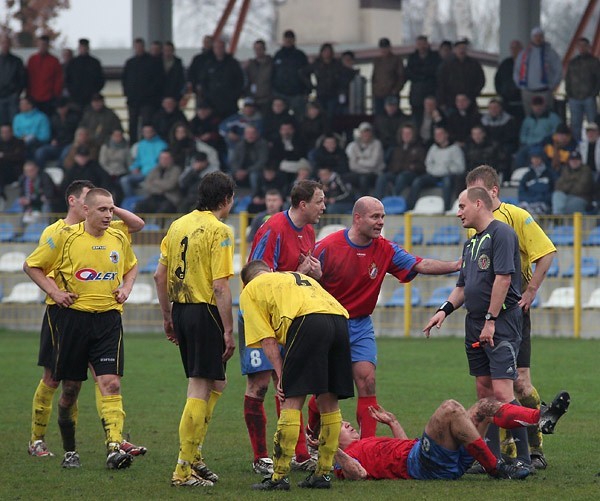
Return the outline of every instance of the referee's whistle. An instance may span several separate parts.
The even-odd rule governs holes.
[[[471,344],[471,347],[474,349],[481,348],[481,344],[478,340],[478,342],[475,342]]]

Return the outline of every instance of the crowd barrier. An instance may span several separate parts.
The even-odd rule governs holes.
[[[535,300],[532,317],[534,335],[583,338],[600,337],[600,281],[599,277],[600,217],[577,215],[570,217],[551,216],[540,218],[539,223],[557,245],[557,256]],[[35,248],[41,229],[53,221],[60,215],[51,215],[25,226],[19,214],[0,214],[0,329],[37,330],[40,326],[44,308],[43,295],[29,280],[22,270],[23,259]],[[390,275],[385,278],[373,318],[377,336],[422,336],[421,330],[456,283],[457,274],[445,276],[419,276],[409,284],[403,285]],[[146,229],[133,235],[133,247],[138,258],[140,273],[123,315],[126,332],[162,332],[162,320],[154,289],[153,274],[158,259],[160,243],[174,215],[145,215]],[[454,260],[460,257],[466,233],[454,215],[421,215],[407,214],[385,216],[385,237],[397,242],[412,253],[420,256],[445,260]],[[231,214],[226,221],[234,230],[235,238],[234,276],[230,282],[236,310],[241,288],[239,273],[247,258],[250,246],[245,240],[250,219],[247,213]],[[351,215],[324,215],[315,229],[318,236],[351,224]],[[435,330],[434,335],[464,335],[464,308],[449,317],[440,331]]]

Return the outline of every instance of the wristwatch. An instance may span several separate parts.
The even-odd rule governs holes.
[[[487,312],[484,318],[485,318],[486,321],[496,321],[497,319],[498,318],[494,316],[489,312]]]

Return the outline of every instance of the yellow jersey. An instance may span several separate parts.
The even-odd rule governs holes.
[[[274,337],[279,344],[285,345],[287,333],[292,322],[298,317],[309,314],[326,314],[339,315],[349,318],[347,310],[315,280],[305,275],[295,272],[272,272],[259,275],[247,284],[240,295],[240,309],[244,320],[246,347],[260,347],[260,341],[265,338]]]
[[[556,248],[550,239],[529,213],[525,210],[512,204],[505,203],[501,203],[499,207],[493,211],[494,218],[511,226],[516,233],[518,238],[521,264],[522,284],[522,290],[526,289],[532,275],[532,263],[544,256],[556,251]],[[471,238],[476,233],[474,229],[468,229],[468,238]]]
[[[213,289],[213,282],[218,279],[229,278],[234,274],[233,265],[233,251],[234,239],[232,229],[222,222],[210,211],[195,210],[173,221],[161,244],[161,252],[159,262],[167,267],[167,286],[169,301],[179,303],[204,303],[216,305]]]
[[[38,245],[41,245],[47,241],[49,237],[66,226],[64,219],[60,219],[45,228],[41,235],[39,239]],[[125,234],[131,244],[132,241],[131,235],[129,232],[129,228],[124,222],[120,221],[111,221],[110,226],[111,228],[120,230]],[[45,304],[51,305],[56,303],[49,297],[51,296],[46,296]],[[50,271],[47,276],[52,279],[54,276],[54,271]]]
[[[60,289],[77,294],[78,296],[71,308],[81,311],[92,312],[105,312],[113,309],[122,312],[124,306],[116,301],[113,293],[122,283],[123,275],[133,268],[137,261],[127,237],[118,229],[108,228],[102,236],[97,238],[85,232],[84,222],[71,226],[66,226],[49,237],[30,254],[26,261],[29,266],[42,269],[47,276],[53,270],[55,280]]]

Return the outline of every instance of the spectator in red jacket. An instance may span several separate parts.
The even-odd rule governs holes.
[[[50,117],[53,113],[55,108],[55,100],[61,95],[63,88],[63,73],[59,60],[49,52],[50,41],[48,36],[44,35],[39,37],[37,42],[38,52],[34,53],[29,59],[27,65],[28,80],[27,89],[27,93],[33,100],[36,107]]]

